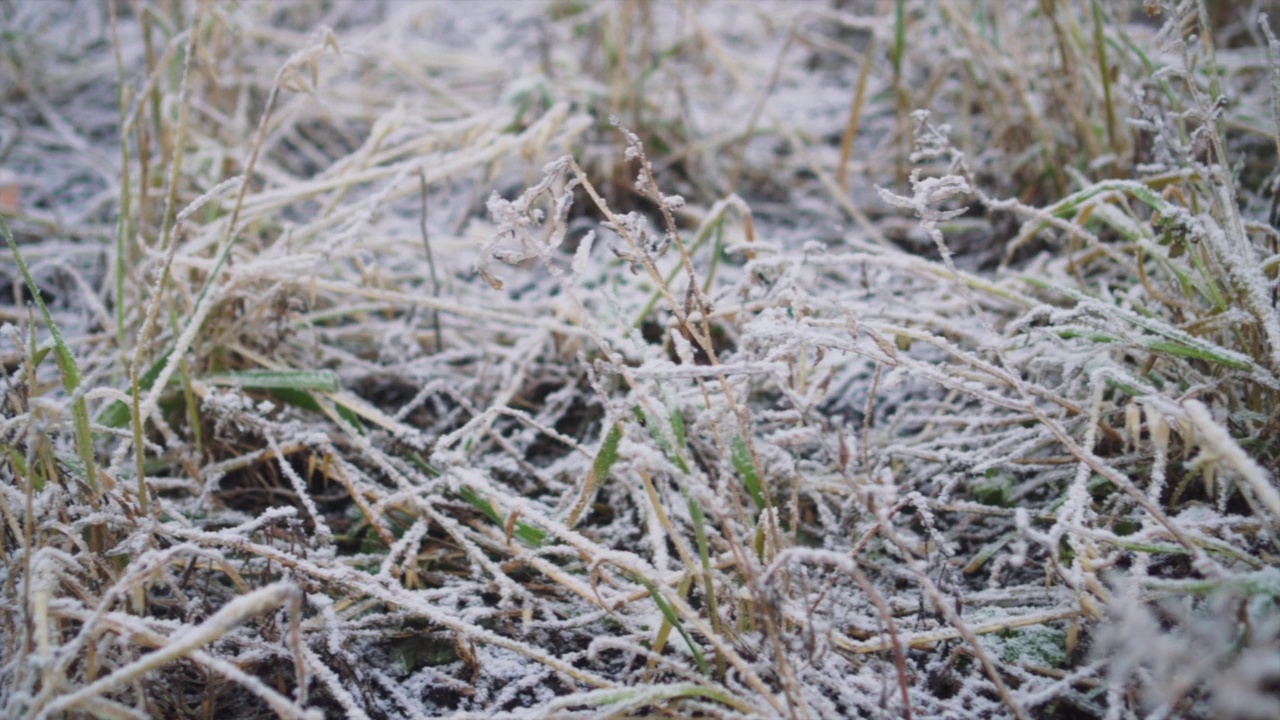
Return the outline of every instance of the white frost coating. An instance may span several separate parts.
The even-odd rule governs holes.
[[[215,438],[197,455],[165,399],[145,420],[155,511],[108,552],[133,558],[128,578],[163,582],[194,558],[189,587],[235,594],[238,589],[207,578],[238,571],[249,588],[290,572],[314,595],[296,641],[272,637],[273,617],[254,618],[192,662],[291,712],[240,667],[292,659],[340,715],[501,718],[621,715],[651,703],[661,712],[735,718],[901,715],[882,700],[896,678],[876,640],[882,618],[900,617],[920,668],[904,678],[915,718],[1009,715],[980,674],[944,660],[959,632],[916,610],[941,592],[973,631],[1015,616],[1044,622],[1076,608],[1080,568],[1056,585],[1054,512],[1083,563],[1109,563],[1114,576],[1195,575],[1203,565],[1159,562],[1164,553],[1211,550],[1230,582],[1272,529],[1273,512],[1240,480],[1256,518],[1167,506],[1170,458],[1200,435],[1206,464],[1237,475],[1175,399],[1280,389],[1254,316],[1214,255],[1188,292],[1225,287],[1238,310],[1154,303],[1150,287],[1178,297],[1183,258],[1171,257],[1151,213],[1183,244],[1216,254],[1175,201],[1212,207],[1229,242],[1240,238],[1176,156],[1184,147],[1152,155],[1169,176],[1098,184],[1063,167],[1080,191],[1050,209],[1005,206],[1060,251],[1016,262],[1025,275],[988,273],[991,214],[938,223],[968,182],[976,194],[1012,169],[998,149],[972,143],[975,173],[946,165],[960,157],[923,112],[913,159],[926,163],[919,208],[946,262],[881,245],[882,229],[916,242],[921,223],[860,212],[879,203],[863,170],[888,167],[901,146],[868,142],[891,129],[882,94],[871,93],[846,188],[826,174],[849,110],[847,93],[814,92],[812,69],[831,54],[756,42],[790,26],[807,36],[829,21],[893,42],[892,25],[804,4],[654,3],[644,20],[660,65],[645,89],[645,119],[663,129],[675,84],[695,136],[679,164],[689,175],[674,178],[665,148],[653,172],[635,134],[625,134],[629,168],[614,132],[566,109],[609,89],[584,76],[575,26],[616,27],[617,6],[590,2],[559,19],[532,3],[497,23],[489,5],[335,2],[328,17],[359,16],[382,4],[395,18],[354,40],[358,63],[281,108],[245,198],[242,246],[199,304],[213,303],[204,331],[246,362],[318,363],[338,369],[346,393],[318,398],[329,416],[276,397],[266,419],[258,393],[200,383],[212,342],[179,343]],[[125,528],[115,495],[93,509],[52,484],[32,497],[42,543],[30,582],[34,656],[72,669],[89,641],[101,643],[107,673],[168,642],[181,611],[129,619],[135,585],[116,584],[102,613],[84,602],[84,530],[102,521]],[[1147,658],[1133,659],[1133,677],[1108,676],[1111,657],[1050,679],[1003,661],[1027,710],[1089,683],[1141,715]],[[71,415],[56,391],[0,419],[1,440],[49,438],[64,457]],[[587,523],[571,534],[562,521],[613,423],[626,437]],[[989,61],[990,52],[940,43],[908,50],[907,66],[938,78],[939,107],[958,107],[944,62]],[[173,265],[175,282],[207,278],[222,237],[183,211],[188,225]],[[357,141],[378,117],[360,148],[301,176],[280,162],[331,124]],[[423,627],[428,645],[458,639],[459,663],[426,667],[411,659],[370,670],[369,660]],[[85,393],[94,407],[127,398],[107,341],[78,332],[86,370],[115,384]],[[1040,139],[1056,137],[1059,115],[1038,79],[1006,112]],[[643,189],[662,210],[690,198],[676,217],[684,248],[646,204],[647,228],[604,178]],[[659,653],[652,642],[664,615],[634,574],[644,572],[687,624]],[[742,440],[776,507],[760,514],[745,492]],[[218,504],[264,468],[280,483],[233,510]],[[836,566],[861,567],[894,608],[882,615]],[[318,512],[346,540],[338,554],[314,551],[309,521]],[[461,57],[417,42],[443,25],[452,38],[484,37]],[[606,221],[628,235],[618,250],[637,272],[592,247]],[[47,280],[74,248],[53,239],[35,248]],[[687,649],[699,645],[711,660],[718,641],[733,667],[702,676]],[[190,181],[209,188],[206,160],[217,145],[194,137]],[[690,335],[714,330],[718,366],[699,365]],[[477,251],[507,282],[496,292],[469,272]],[[693,32],[706,73],[666,50]],[[950,4],[922,4],[910,29],[931,31]],[[1265,423],[1242,408],[1221,431],[1255,434]],[[709,543],[710,576],[704,579],[692,528],[699,516]],[[1135,244],[1092,232],[1084,214],[1142,238]],[[508,197],[490,224],[475,212],[493,188]],[[172,347],[182,325],[158,329],[146,360]],[[97,446],[110,453],[130,431],[94,426]],[[25,333],[13,330],[4,366],[30,356]],[[546,54],[525,71],[519,43],[536,35]],[[759,215],[735,196],[714,203],[714,189],[742,183]],[[1125,491],[1101,503],[1086,493],[1099,476]],[[998,656],[1015,642],[988,636],[967,650]],[[23,488],[0,482],[4,506],[26,512]],[[1150,413],[1125,412],[1128,448],[1111,442],[1130,397]],[[1034,2],[1001,5],[1010,22],[1033,21]],[[776,648],[742,613],[780,622]],[[0,373],[0,403],[22,390],[21,373]],[[957,679],[954,696],[934,696],[933,668]],[[833,562],[784,554],[797,543],[821,548]],[[183,553],[160,565],[147,550],[160,540]],[[33,680],[0,699],[4,716],[20,705]],[[145,249],[136,276],[153,277],[161,257]],[[1000,506],[975,501],[979,483],[999,488]],[[131,683],[90,702],[105,707],[134,693]],[[323,490],[301,468],[311,457],[331,483]],[[838,635],[847,631],[865,656],[843,656]],[[1133,125],[1154,136],[1171,126],[1147,116]],[[71,622],[90,640],[64,642],[58,624]],[[282,448],[306,487],[274,466]],[[982,130],[983,113],[966,112],[958,131]],[[585,203],[591,181],[616,209]],[[97,230],[95,214],[79,213],[66,226]],[[1149,283],[1134,280],[1133,251],[1141,250]],[[571,231],[587,235],[571,256],[559,242]],[[996,58],[987,69],[1023,74],[1027,69]],[[196,307],[175,284],[181,321]],[[665,696],[711,688],[730,697]],[[785,573],[763,573],[779,557],[791,557]],[[172,668],[136,681],[147,692]],[[396,78],[394,97],[381,98],[383,77]],[[19,579],[18,562],[0,565],[0,576]],[[1144,524],[1120,538],[1115,520]],[[785,192],[758,192],[761,177]],[[428,275],[421,239],[436,259]],[[742,127],[756,103],[760,123]],[[755,83],[777,67],[777,84]],[[1017,174],[1041,160],[1023,155]]]
[[[1270,299],[1270,283],[1264,275],[1242,228],[1233,227],[1234,242],[1228,238],[1227,234],[1210,215],[1199,215],[1197,220],[1203,234],[1226,268],[1233,285],[1241,293],[1246,306],[1261,326],[1270,351],[1270,366],[1273,371],[1280,370],[1280,316]],[[1230,197],[1222,201],[1231,203]]]
[[[176,223],[181,224],[208,202],[225,194],[232,188],[238,188],[244,177],[240,174],[220,183],[191,202],[176,215]]]
[[[1148,490],[1148,496],[1155,501],[1161,496],[1167,479],[1166,475],[1169,443],[1170,426],[1160,409],[1150,402],[1142,405],[1150,438],[1153,455]]]
[[[278,582],[233,599],[210,618],[198,626],[181,630],[171,638],[169,643],[73,693],[60,697],[46,706],[40,717],[50,717],[73,709],[85,702],[130,682],[144,674],[165,664],[183,657],[225,635],[250,617],[279,608],[283,603],[299,591],[290,583]]]
[[[1215,421],[1207,407],[1198,400],[1188,400],[1183,403],[1189,417],[1196,427],[1203,451],[1211,453],[1229,464],[1241,477],[1272,516],[1274,524],[1280,524],[1280,494],[1269,475],[1230,435],[1225,428]]]
[[[572,271],[575,278],[581,277],[585,272],[589,262],[591,250],[594,244],[596,237],[595,230],[588,231],[580,240],[578,247],[575,252],[572,267]]]
[[[324,684],[326,689],[346,712],[346,717],[356,720],[368,720],[369,716],[362,710],[360,705],[333,670],[309,647],[303,646],[303,653],[308,669]]]

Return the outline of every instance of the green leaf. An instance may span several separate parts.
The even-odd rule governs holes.
[[[1151,349],[1179,356],[1216,363],[1238,370],[1248,370],[1253,367],[1251,363],[1242,359],[1234,354],[1230,355],[1216,352],[1210,347],[1197,347],[1175,340],[1154,340],[1144,344]]]
[[[43,477],[38,473],[30,473],[22,451],[16,447],[8,444],[0,445],[0,450],[3,450],[3,455],[10,463],[16,478],[24,478],[29,477],[31,485],[37,492],[44,489],[45,483]]]
[[[1130,397],[1139,397],[1145,394],[1139,387],[1127,382],[1125,382],[1115,377],[1109,375],[1104,378],[1105,385],[1115,388],[1123,392]]]
[[[657,421],[641,408],[637,407],[634,412],[641,424],[648,428],[650,435],[658,446],[671,461],[684,472],[689,472],[689,467],[680,449],[687,447],[684,421],[682,415],[678,409],[672,411],[670,423],[671,430],[678,447],[673,447],[671,440],[662,430]]]
[[[20,252],[7,224],[0,220],[0,225],[28,289],[44,320],[53,340],[55,357],[66,393],[72,398],[72,411],[74,422],[77,452],[80,460],[84,465],[85,478],[91,490],[96,504],[101,491],[97,475],[97,470],[87,404],[83,394],[77,393],[82,381],[80,370],[72,352],[64,340]]]
[[[1012,489],[1008,481],[1003,478],[993,478],[975,483],[973,487],[973,495],[976,501],[985,505],[1006,508],[1013,506]]]
[[[568,527],[573,528],[593,499],[601,483],[606,479],[611,468],[616,462],[619,456],[618,449],[622,435],[622,427],[620,423],[614,422],[602,443],[595,459],[593,465],[584,482],[582,492],[577,501],[571,509],[566,520]]]
[[[683,472],[688,473],[690,468],[684,458],[684,453],[680,451],[687,446],[687,441],[686,430],[682,414],[678,407],[672,410],[671,415],[671,426],[674,434],[677,447],[672,454],[672,459]]]
[[[238,387],[247,389],[276,390],[312,390],[326,392],[336,392],[339,388],[338,376],[331,370],[292,370],[286,371],[264,370],[247,371],[226,373],[207,376],[201,379],[211,384]]]
[[[687,505],[694,525],[696,542],[701,562],[705,570],[710,570],[709,546],[705,526],[705,513],[698,502],[694,498],[686,496]]]
[[[679,632],[689,648],[699,668],[703,674],[709,675],[710,673],[701,649],[694,641],[692,637],[683,626],[680,618],[665,598],[658,590],[654,583],[644,577],[636,576],[636,581],[645,586],[667,622]]]
[[[731,450],[731,460],[736,471],[743,480],[746,487],[754,502],[759,509],[764,509],[766,504],[760,477],[756,470],[749,451],[741,435],[737,435],[733,438]]]
[[[622,435],[621,423],[614,423],[602,444],[593,464],[592,474],[596,483],[605,480],[611,468],[616,462],[619,456],[618,449]]]
[[[319,413],[325,412],[319,402],[306,390],[287,388],[277,388],[268,392],[271,396],[281,401],[298,408]],[[334,399],[334,409],[341,418],[352,425],[362,436],[366,433],[366,429],[358,414]]]
[[[432,478],[438,478],[442,476],[442,472],[437,468],[429,463],[417,453],[413,452],[409,452],[406,457],[416,466]]]
[[[1234,369],[1257,372],[1262,371],[1247,355],[1219,346],[1208,340],[1198,337],[1155,318],[1145,317],[1134,312],[1112,305],[1074,289],[1058,285],[1052,285],[1042,279],[1029,276],[1022,276],[1025,281],[1034,286],[1062,293],[1078,303],[1091,303],[1111,318],[1141,329],[1151,334],[1137,339],[1137,343],[1152,350],[1215,363]],[[1088,335],[1076,327],[1060,331],[1063,337],[1080,336],[1087,336],[1099,342],[1113,342],[1109,335]]]
[[[466,502],[471,505],[500,527],[506,527],[506,519],[493,506],[488,500],[480,496],[478,492],[469,486],[463,486],[459,492],[459,496]],[[540,528],[528,524],[522,521],[517,521],[514,536],[531,547],[540,548],[546,540],[546,532]]]
[[[463,486],[459,492],[459,496],[465,501],[470,504],[495,523],[501,525],[503,524],[503,517],[496,511],[488,500],[483,498],[472,488],[468,486]]]

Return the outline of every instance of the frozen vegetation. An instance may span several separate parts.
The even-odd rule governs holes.
[[[1280,333],[1279,288],[1280,49],[1263,1],[948,0],[416,2],[382,0],[0,1],[0,496],[0,716],[14,718],[677,718],[1280,718]]]

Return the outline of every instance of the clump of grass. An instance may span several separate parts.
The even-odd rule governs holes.
[[[20,202],[8,215],[0,427],[0,511],[4,548],[0,705],[7,716],[564,717],[651,715],[730,717],[1273,717],[1276,543],[1280,315],[1276,312],[1277,238],[1265,217],[1275,174],[1241,152],[1275,158],[1280,54],[1266,24],[1221,25],[1203,2],[1162,3],[1151,18],[1105,3],[883,3],[875,15],[825,5],[510,4],[455,13],[445,4],[320,5],[80,7],[104,43],[77,48],[120,92],[99,99],[74,81],[72,56],[40,55],[41,36],[76,19],[24,9],[2,17],[16,50],[2,54],[22,131],[40,142],[13,146]],[[487,51],[458,53],[459,36]]]

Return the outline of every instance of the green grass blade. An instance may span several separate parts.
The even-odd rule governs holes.
[[[732,441],[731,454],[731,461],[736,471],[742,479],[753,501],[759,509],[763,510],[766,505],[761,478],[757,472],[749,451],[744,441],[740,435],[736,435]]]
[[[55,359],[59,368],[64,389],[71,398],[77,452],[84,467],[85,479],[92,492],[95,504],[101,496],[87,404],[82,394],[78,392],[83,379],[73,354],[63,338],[59,329],[43,299],[41,292],[32,277],[7,224],[0,220],[6,241],[17,263],[30,294],[37,306],[54,342]]]
[[[1212,348],[1198,347],[1174,340],[1154,340],[1144,344],[1151,349],[1175,355],[1214,363],[1239,370],[1249,370],[1253,367],[1252,363],[1242,360],[1238,355],[1214,352]]]
[[[639,583],[645,586],[666,621],[679,632],[689,648],[701,672],[706,675],[711,675],[700,647],[694,642],[692,637],[684,627],[679,617],[671,606],[658,590],[654,583],[646,578],[637,576],[636,578]]]
[[[691,497],[686,495],[686,500],[694,528],[696,542],[702,573],[703,592],[706,598],[708,613],[710,617],[713,631],[719,633],[721,632],[718,602],[713,582],[711,561],[707,534],[705,513],[698,502]],[[717,677],[724,677],[724,657],[718,650],[716,654],[717,664]]]
[[[648,428],[651,436],[666,456],[670,460],[685,473],[689,473],[689,466],[684,457],[683,448],[687,447],[687,439],[682,415],[678,409],[672,411],[670,422],[672,436],[668,437],[663,431],[656,420],[641,408],[635,408],[635,415],[642,425]],[[675,441],[675,445],[672,444],[672,437]]]
[[[574,527],[594,497],[599,486],[607,477],[610,470],[619,458],[618,449],[622,435],[622,427],[620,423],[614,422],[603,441],[592,466],[584,482],[581,495],[569,512],[566,522],[570,529]]]
[[[688,464],[684,457],[683,449],[687,447],[687,441],[686,430],[682,414],[678,408],[672,410],[671,417],[671,426],[675,438],[676,446],[672,454],[672,459],[683,472],[689,473],[690,469]]]
[[[1265,369],[1259,367],[1245,354],[1231,350],[1172,326],[1156,318],[1145,317],[1136,313],[1104,302],[1077,290],[1030,276],[1022,276],[1024,281],[1033,286],[1061,293],[1078,303],[1092,303],[1110,317],[1146,331],[1159,337],[1138,340],[1142,345],[1154,350],[1215,363],[1237,370],[1251,371],[1257,374],[1265,373]]]
[[[429,463],[416,452],[409,452],[406,456],[409,461],[425,473],[432,478],[437,478],[441,477],[443,473],[437,468]]]
[[[490,502],[469,486],[463,486],[459,492],[459,497],[483,514],[494,523],[500,527],[506,527],[506,519],[493,506]],[[518,520],[513,534],[521,541],[534,548],[540,548],[545,541],[546,531]]]
[[[622,443],[622,423],[613,423],[599,450],[582,486],[582,493],[568,513],[567,525],[571,528],[577,523],[595,495],[595,492],[609,475],[609,471],[618,460],[618,443]]]
[[[459,496],[495,523],[501,525],[503,524],[503,517],[496,511],[488,500],[483,498],[472,488],[468,486],[463,486],[459,492]]]
[[[212,375],[202,378],[206,383],[244,388],[275,391],[280,390],[335,392],[340,388],[337,374],[329,370],[295,370],[285,371],[263,370],[253,370]]]
[[[619,457],[618,448],[623,434],[620,423],[615,423],[607,434],[595,459],[591,472],[597,484],[607,478],[609,472]]]

